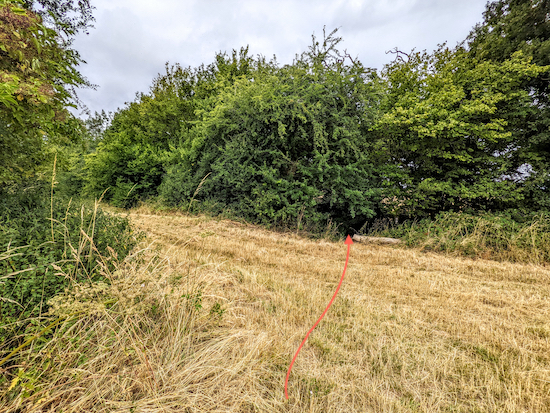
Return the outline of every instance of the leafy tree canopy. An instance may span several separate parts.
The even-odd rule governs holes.
[[[23,4],[25,8],[31,10],[42,17],[46,25],[53,28],[59,33],[64,35],[67,42],[70,42],[73,36],[80,31],[85,31],[92,26],[94,19],[92,14],[94,7],[91,5],[89,0],[22,0]]]
[[[76,97],[72,88],[76,86],[84,86],[89,85],[76,69],[81,61],[77,53],[69,48],[60,40],[58,32],[44,25],[41,17],[14,0],[0,0],[0,175],[0,184],[16,181],[35,172],[45,158],[45,144],[71,140],[79,135],[79,123],[67,111],[67,106],[74,106]]]
[[[401,172],[392,179],[400,183],[399,193],[387,207],[396,214],[405,212],[413,216],[445,210],[459,210],[465,208],[502,208],[513,205],[524,197],[515,179],[520,173],[522,151],[515,135],[510,129],[511,122],[518,122],[528,114],[531,106],[530,95],[522,87],[525,81],[546,73],[549,69],[531,64],[531,59],[518,52],[503,63],[473,59],[461,48],[454,50],[442,46],[433,53],[413,53],[404,58],[400,56],[385,68],[383,76],[387,83],[387,100],[383,115],[377,127],[384,138],[385,148]]]
[[[521,51],[523,55],[531,57],[534,64],[541,66],[550,66],[550,0],[499,0],[488,3],[483,15],[484,21],[473,29],[466,42],[471,56],[484,61],[503,62],[511,58],[516,52]],[[541,71],[538,76],[531,77],[524,79],[522,86],[532,99],[529,109],[524,109],[521,116],[513,116],[508,121],[509,131],[514,134],[519,146],[523,148],[521,152],[524,164],[524,169],[528,172],[525,185],[529,192],[526,203],[544,208],[550,207],[550,129],[550,74],[546,71]]]
[[[499,0],[487,3],[486,9],[483,15],[484,21],[474,27],[467,40],[468,46],[472,53],[481,60],[503,61],[511,57],[516,51],[521,50],[524,54],[533,58],[533,63],[543,66],[550,64],[550,20],[548,16],[550,12],[550,0]]]

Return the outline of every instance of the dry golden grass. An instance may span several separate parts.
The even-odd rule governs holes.
[[[1,411],[46,411],[83,412],[550,412],[550,271],[547,267],[447,257],[418,251],[352,244],[347,276],[333,306],[303,348],[290,374],[288,402],[284,397],[284,382],[288,366],[303,337],[322,312],[336,288],[343,268],[347,247],[343,244],[307,239],[291,234],[274,233],[254,226],[199,216],[155,215],[145,210],[131,215],[132,222],[148,233],[148,241],[164,260],[149,258],[130,260],[111,276],[114,282],[103,291],[81,291],[79,297],[65,304],[68,312],[88,301],[88,315],[65,326],[66,333],[43,348],[39,358],[18,361],[22,370],[40,367],[44,373],[36,380],[34,394],[22,396]],[[103,296],[117,303],[110,307],[96,305]],[[12,392],[27,379],[23,376]]]

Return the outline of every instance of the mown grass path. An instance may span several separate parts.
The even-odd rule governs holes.
[[[546,267],[459,258],[380,246],[353,245],[345,281],[332,308],[310,337],[295,364],[289,382],[289,402],[284,401],[284,381],[289,362],[305,333],[325,307],[337,284],[344,264],[346,249],[345,244],[307,239],[295,235],[272,232],[254,226],[204,217],[131,213],[131,220],[175,267],[188,266],[197,275],[197,285],[203,293],[203,310],[223,313],[210,333],[222,346],[216,350],[224,357],[214,359],[225,372],[235,372],[218,396],[210,395],[220,411],[353,412],[550,412],[550,269]]]

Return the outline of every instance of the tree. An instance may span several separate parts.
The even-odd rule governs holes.
[[[103,139],[98,145],[97,151],[87,157],[87,179],[86,192],[97,197],[109,188],[104,198],[119,207],[132,207],[138,200],[156,196],[167,165],[174,160],[175,148],[180,147],[197,120],[196,112],[200,107],[205,105],[224,87],[231,84],[240,76],[249,76],[257,69],[257,65],[248,54],[248,48],[243,48],[238,52],[234,50],[231,56],[220,53],[216,55],[214,63],[196,68],[183,68],[177,64],[172,66],[166,65],[166,72],[155,78],[149,93],[137,95],[137,100],[115,114],[111,125],[105,132]]]
[[[32,11],[41,16],[47,26],[55,29],[58,33],[62,33],[65,37],[65,40],[70,43],[74,35],[81,31],[85,31],[92,26],[94,20],[92,12],[94,8],[91,4],[89,0],[23,0],[23,4],[25,8]]]
[[[380,97],[375,74],[336,49],[339,40],[332,31],[321,44],[314,39],[312,47],[291,65],[257,73],[252,77],[242,76],[226,86],[199,111],[200,118],[179,150],[180,156],[176,165],[169,169],[160,192],[169,203],[179,205],[195,201],[219,205],[256,222],[287,225],[299,222],[321,227],[329,220],[347,226],[361,226],[366,218],[374,216],[381,178],[374,162],[374,143],[369,130],[378,115],[378,102]]]
[[[454,50],[442,46],[433,53],[412,53],[405,58],[400,57],[386,67],[383,73],[389,91],[384,114],[377,126],[384,142],[384,148],[400,171],[390,179],[400,184],[393,197],[386,200],[387,210],[414,216],[436,213],[441,210],[484,209],[501,209],[515,206],[525,195],[516,179],[521,170],[518,152],[521,144],[510,130],[510,122],[520,122],[529,112],[531,101],[529,93],[521,87],[528,80],[539,76],[548,70],[531,63],[529,58],[518,52],[503,62],[482,61],[472,58],[461,48]]]
[[[488,3],[483,15],[484,21],[472,30],[466,42],[471,56],[480,61],[504,62],[512,57],[514,53],[521,51],[523,55],[531,57],[533,63],[539,66],[550,66],[550,0],[499,0]],[[526,199],[526,206],[546,208],[550,208],[550,129],[550,76],[548,71],[541,71],[539,75],[525,79],[521,87],[530,95],[531,105],[522,109],[521,117],[513,114],[507,120],[507,130],[514,135],[518,143],[517,159],[523,164],[523,185],[530,194]]]
[[[525,55],[533,57],[533,63],[541,66],[550,65],[550,21],[548,17],[550,10],[550,0],[500,0],[487,3],[483,23],[476,25],[468,36],[467,43],[471,54],[481,60],[503,61],[510,58],[515,52],[521,50]]]
[[[33,174],[45,158],[44,148],[46,144],[66,141],[76,138],[79,134],[79,123],[67,112],[66,107],[74,105],[75,97],[71,90],[72,87],[89,85],[76,69],[81,61],[77,53],[64,45],[56,31],[45,26],[41,17],[12,0],[0,0],[0,184],[16,181]]]

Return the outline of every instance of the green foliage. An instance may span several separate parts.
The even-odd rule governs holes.
[[[72,37],[79,32],[87,30],[91,25],[94,19],[92,14],[93,6],[91,6],[89,0],[23,0],[23,3],[27,9],[33,10],[42,17],[48,26],[52,26],[57,31],[64,34],[64,35],[70,43]]]
[[[475,26],[468,37],[468,44],[472,53],[482,60],[502,61],[511,57],[516,51],[521,50],[526,55],[533,57],[534,63],[542,66],[550,64],[550,22],[548,15],[550,8],[550,2],[546,0],[498,0],[487,3],[485,12],[483,14],[484,22]]]
[[[189,110],[188,105],[179,102],[177,90],[170,93],[166,90],[165,93],[156,93],[155,97],[147,95],[142,95],[125,109],[115,114],[111,123],[98,143],[96,152],[89,155],[86,160],[87,178],[86,193],[93,196],[99,196],[106,190],[105,199],[120,207],[131,207],[141,198],[154,196],[162,178],[169,148],[177,142],[180,129]]]
[[[338,55],[335,47],[339,40],[329,36],[321,48],[316,44],[293,65],[266,72],[257,72],[248,77],[242,76],[223,88],[198,111],[200,118],[179,149],[175,165],[169,169],[161,190],[164,200],[172,205],[187,203],[192,197],[199,202],[218,203],[239,215],[266,224],[294,224],[299,219],[313,225],[323,225],[328,219],[351,225],[373,215],[381,181],[375,162],[373,137],[367,132],[378,114],[377,102],[380,97],[375,75],[357,62],[346,63],[349,57]]]
[[[320,231],[329,222],[343,230],[359,227],[366,220],[386,217],[431,218],[442,211],[501,211],[512,208],[543,211],[550,206],[549,116],[543,116],[546,107],[532,85],[547,78],[550,66],[542,66],[543,60],[530,45],[535,36],[544,44],[545,30],[526,37],[497,59],[487,43],[499,24],[507,34],[523,32],[516,26],[527,9],[512,0],[499,1],[508,5],[502,14],[494,3],[489,4],[485,22],[473,31],[467,47],[451,49],[441,46],[432,53],[397,53],[397,60],[387,65],[380,76],[336,48],[341,40],[333,30],[320,41],[314,38],[312,46],[291,64],[281,67],[274,61],[250,57],[246,48],[229,56],[219,53],[212,64],[194,69],[171,66],[154,80],[152,89],[115,115],[112,124],[103,134],[96,151],[86,157],[86,193],[98,197],[106,190],[106,199],[117,206],[131,207],[141,200],[155,198],[171,207],[229,214],[265,224]]]
[[[467,40],[470,56],[481,61],[503,62],[509,59],[518,51],[531,58],[533,63],[539,66],[550,66],[550,2],[546,0],[500,0],[489,2],[483,15],[484,21],[473,29]],[[525,172],[521,178],[526,196],[521,207],[549,209],[550,205],[550,135],[550,78],[547,71],[541,71],[535,76],[530,77],[522,82],[521,87],[529,94],[530,104],[528,108],[523,107],[520,113],[512,113],[507,119],[509,131],[514,135],[514,141],[517,147],[517,161]]]
[[[202,66],[194,70],[190,68],[184,69],[177,65],[171,67],[167,65],[165,74],[156,78],[149,94],[140,94],[136,101],[114,115],[111,125],[106,131],[95,152],[87,158],[87,180],[86,193],[97,197],[109,188],[104,198],[116,206],[127,208],[135,205],[138,200],[156,196],[166,167],[172,157],[171,150],[181,144],[182,136],[186,135],[196,120],[195,112],[199,104],[217,93],[220,84],[230,83],[235,78],[251,70],[251,60],[247,55],[247,49],[242,49],[238,55],[235,51],[230,58],[224,54],[217,54],[215,63],[206,67]]]
[[[115,115],[112,126],[108,129],[103,140],[98,145],[97,151],[87,156],[86,161],[86,193],[93,196],[100,196],[106,189],[105,198],[115,206],[127,208],[135,205],[139,199],[156,195],[157,188],[160,184],[164,169],[164,165],[168,159],[167,150],[156,140],[149,141],[145,139],[141,140],[140,131],[136,128],[126,128],[132,125],[131,117],[136,114],[134,110],[129,110]]]
[[[509,128],[511,117],[517,120],[527,116],[531,103],[530,95],[520,86],[525,81],[549,70],[532,64],[520,51],[502,63],[475,60],[461,49],[451,50],[442,46],[432,54],[414,53],[387,65],[383,74],[388,87],[387,106],[377,127],[384,141],[383,147],[398,167],[399,173],[390,178],[401,186],[385,203],[385,211],[395,215],[419,216],[444,210],[483,209],[505,209],[515,205],[525,197],[517,178],[521,173],[521,163],[518,158],[517,136]]]
[[[15,0],[0,0],[0,97],[0,185],[27,178],[33,175],[46,159],[44,148],[49,144],[62,144],[78,138],[80,134],[79,123],[65,110],[75,99],[72,87],[89,85],[75,68],[82,62],[79,56],[58,34],[55,30],[46,26],[38,15],[23,7],[21,3]]]
[[[202,308],[202,292],[203,291],[199,290],[197,292],[192,294],[188,293],[185,294],[181,297],[186,299],[187,301],[188,308],[193,311],[199,312]]]
[[[529,213],[513,210],[497,214],[473,214],[450,212],[441,212],[433,219],[423,219],[419,221],[409,221],[397,226],[391,226],[375,231],[377,235],[402,238],[408,246],[420,247],[425,250],[441,251],[476,257],[523,262],[529,262],[539,264],[550,262],[550,213]]]
[[[210,314],[212,316],[216,316],[221,319],[226,310],[222,308],[221,304],[217,302],[211,307],[209,315]]]
[[[102,111],[102,113],[96,113],[83,121],[78,118],[80,136],[73,142],[58,144],[49,144],[47,147],[47,156],[55,160],[56,184],[55,183],[57,197],[63,197],[75,199],[86,199],[83,195],[87,173],[85,169],[85,156],[95,151],[98,143],[102,140],[105,130],[109,125],[112,119],[110,115]],[[44,171],[44,175],[48,174],[52,170],[51,165],[48,171]]]
[[[99,272],[100,264],[112,267],[109,261],[101,258],[115,255],[122,259],[127,255],[139,239],[131,228],[127,219],[112,216],[100,210],[95,211],[83,205],[75,205],[56,199],[51,202],[50,189],[37,182],[34,186],[12,189],[4,188],[0,193],[0,272],[3,276],[0,282],[0,315],[3,327],[8,328],[8,323],[43,314],[47,309],[47,300],[60,293],[73,282],[92,282],[100,280]],[[59,273],[69,274],[70,279]]]

